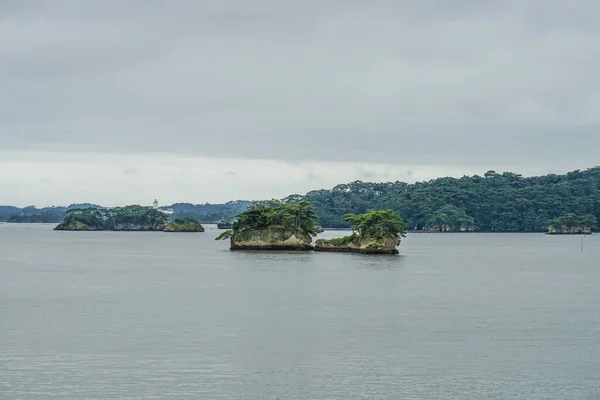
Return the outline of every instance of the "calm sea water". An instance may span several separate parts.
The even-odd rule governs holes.
[[[227,242],[215,242],[216,228],[197,234],[85,232],[54,232],[51,225],[0,225],[0,399],[512,399],[600,399],[600,234],[584,238],[584,253],[580,253],[580,237],[533,234],[412,234],[402,242],[400,256],[369,256],[323,253],[249,253],[228,251]]]

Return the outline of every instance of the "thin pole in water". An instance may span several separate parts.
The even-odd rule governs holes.
[[[581,240],[581,251],[583,254],[584,248],[584,234],[582,229]]]

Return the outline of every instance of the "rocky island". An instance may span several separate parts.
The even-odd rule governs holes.
[[[399,214],[391,210],[378,210],[359,215],[351,214],[347,214],[342,217],[343,221],[352,223],[352,234],[341,238],[325,239],[318,239],[315,244],[314,251],[346,252],[368,254],[399,254],[397,247],[400,243],[401,237],[405,237],[405,227],[404,222]]]
[[[117,231],[156,231],[179,232],[203,232],[204,229],[200,223],[194,219],[189,218],[179,219],[169,222],[169,217],[170,216],[154,208],[135,205],[130,206],[110,208],[100,208],[94,207],[70,209],[66,212],[62,222],[53,229],[63,231],[100,231],[104,230]]]
[[[66,211],[62,222],[55,227],[54,230],[79,231],[97,231],[104,230],[106,212],[104,209],[93,207],[86,208],[76,208]]]
[[[315,223],[318,218],[309,202],[303,201],[293,204],[285,203],[278,200],[253,202],[248,209],[239,214],[231,229],[222,233],[214,240],[230,240],[230,250],[313,250],[312,237],[316,236]]]
[[[232,229],[232,223],[221,220],[217,222],[217,228],[220,229]]]
[[[568,213],[564,215],[556,218],[548,225],[548,230],[545,234],[554,235],[579,235],[583,234],[587,235],[592,234],[592,228],[595,227],[597,221],[595,216],[591,214],[581,215],[577,215],[573,213]]]
[[[62,222],[53,229],[55,230],[82,231],[97,231],[104,230],[104,219],[105,213],[103,209],[92,207],[87,208],[76,208],[66,211]]]
[[[163,232],[204,232],[204,227],[196,220],[192,218],[177,218],[166,225]]]

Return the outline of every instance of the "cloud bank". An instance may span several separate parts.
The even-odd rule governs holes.
[[[4,163],[0,163],[0,187],[17,185],[23,196],[84,195],[79,185],[58,186],[56,175],[67,174],[60,162],[48,162],[43,166],[48,182],[32,173],[17,180],[7,178],[8,154],[20,158],[20,167],[29,171],[41,166],[31,160],[44,154],[74,163],[85,154],[85,165],[99,164],[112,157],[142,157],[166,172],[178,157],[201,165],[218,160],[224,179],[242,179],[242,170],[267,171],[281,180],[253,177],[274,194],[288,189],[296,174],[290,169],[283,175],[269,169],[272,165],[335,165],[346,169],[345,179],[376,180],[386,176],[361,172],[361,165],[440,173],[504,168],[523,173],[559,171],[596,165],[600,140],[600,90],[596,74],[600,67],[600,26],[595,22],[600,6],[592,0],[520,1],[402,1],[308,0],[301,2],[222,0],[217,2],[149,0],[145,1],[12,0],[0,3],[0,140]],[[109,163],[99,169],[82,169],[104,191],[113,193],[117,202],[136,196],[130,184],[117,189]],[[121,165],[118,180],[156,178],[145,187],[144,193],[167,178],[133,163]],[[294,190],[344,179],[328,170],[302,170],[302,183]],[[178,198],[193,193],[182,187],[169,187]],[[223,183],[222,195],[234,197],[237,191]],[[246,165],[238,170],[227,166],[228,162]],[[209,172],[195,179],[212,180]]]

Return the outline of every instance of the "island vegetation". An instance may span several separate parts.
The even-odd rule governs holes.
[[[217,228],[220,229],[232,229],[232,224],[231,222],[227,222],[225,221],[221,220],[217,222]]]
[[[117,231],[163,231],[168,222],[169,216],[166,214],[152,208],[136,205],[120,207],[102,209],[104,208],[77,208],[71,209],[66,212],[63,220],[54,230],[88,231],[108,230]]]
[[[323,239],[318,239],[315,244],[315,251],[346,252],[351,252],[367,254],[398,254],[397,246],[399,245],[402,237],[405,237],[405,225],[403,220],[399,214],[391,210],[375,210],[362,214],[347,214],[342,217],[342,221],[351,223],[352,234],[341,238]]]
[[[597,220],[595,216],[590,214],[586,214],[580,216],[573,213],[567,213],[565,215],[555,218],[548,227],[548,230],[547,234],[592,234],[592,229],[596,227]]]
[[[174,210],[172,218],[192,218],[202,223],[207,223],[212,224],[221,221],[231,221],[235,215],[246,209],[251,203],[250,201],[240,200],[227,202],[223,204],[212,204],[208,203],[202,204],[178,203],[163,207]],[[99,205],[86,203],[84,204],[72,204],[66,207],[62,206],[57,206],[38,208],[34,206],[29,206],[21,208],[12,206],[0,206],[0,222],[23,223],[28,223],[32,222],[41,223],[61,223],[67,211],[74,208],[105,208]]]
[[[237,216],[231,230],[227,230],[218,236],[215,240],[230,240],[230,250],[312,250],[312,237],[316,235],[315,227],[318,218],[309,202],[303,201],[296,203],[284,203],[278,200],[255,201],[245,210]]]
[[[546,232],[555,219],[570,213],[577,215],[590,215],[600,219],[600,166],[583,170],[575,170],[565,174],[552,174],[530,177],[524,177],[517,173],[489,171],[482,175],[464,176],[460,178],[445,177],[411,184],[399,181],[380,183],[373,183],[358,181],[338,185],[331,189],[314,190],[304,195],[296,194],[287,197],[281,202],[294,204],[304,200],[310,203],[319,217],[319,224],[326,228],[350,228],[352,222],[341,219],[344,214],[361,214],[378,209],[391,209],[403,216],[408,230],[422,232]],[[167,207],[174,210],[173,218],[194,218],[203,223],[216,223],[220,221],[233,221],[236,215],[247,209],[253,203],[242,199],[221,204],[202,204],[176,203]],[[60,222],[70,208],[100,207],[88,204],[45,208],[0,206],[0,221],[11,222]]]
[[[192,218],[177,218],[167,224],[164,229],[165,232],[204,232],[204,227],[196,219]]]
[[[72,209],[89,208],[101,208],[100,206],[88,203],[83,204],[72,204],[66,207],[51,206],[53,207],[36,208],[34,205],[21,208],[10,206],[0,206],[0,221],[12,223],[58,223],[62,221],[65,215],[65,212]]]
[[[231,223],[236,215],[248,208],[252,203],[252,201],[244,200],[237,200],[219,204],[206,203],[202,204],[180,203],[173,204],[167,207],[174,211],[174,217],[179,218],[193,218],[204,224],[221,224],[222,228],[218,229],[231,229]]]
[[[551,174],[526,178],[516,173],[488,171],[484,175],[464,176],[460,178],[441,178],[410,184],[403,182],[372,183],[357,181],[347,184],[338,185],[331,189],[316,190],[303,195],[290,195],[283,201],[296,202],[304,200],[311,202],[320,219],[320,224],[327,228],[350,228],[351,222],[340,219],[345,214],[361,214],[374,209],[391,209],[404,217],[407,229],[411,231],[429,232],[433,231],[452,232],[478,231],[483,232],[545,232],[554,219],[568,213],[579,215],[592,214],[596,219],[600,218],[600,166],[584,170],[576,170],[563,175]]]

